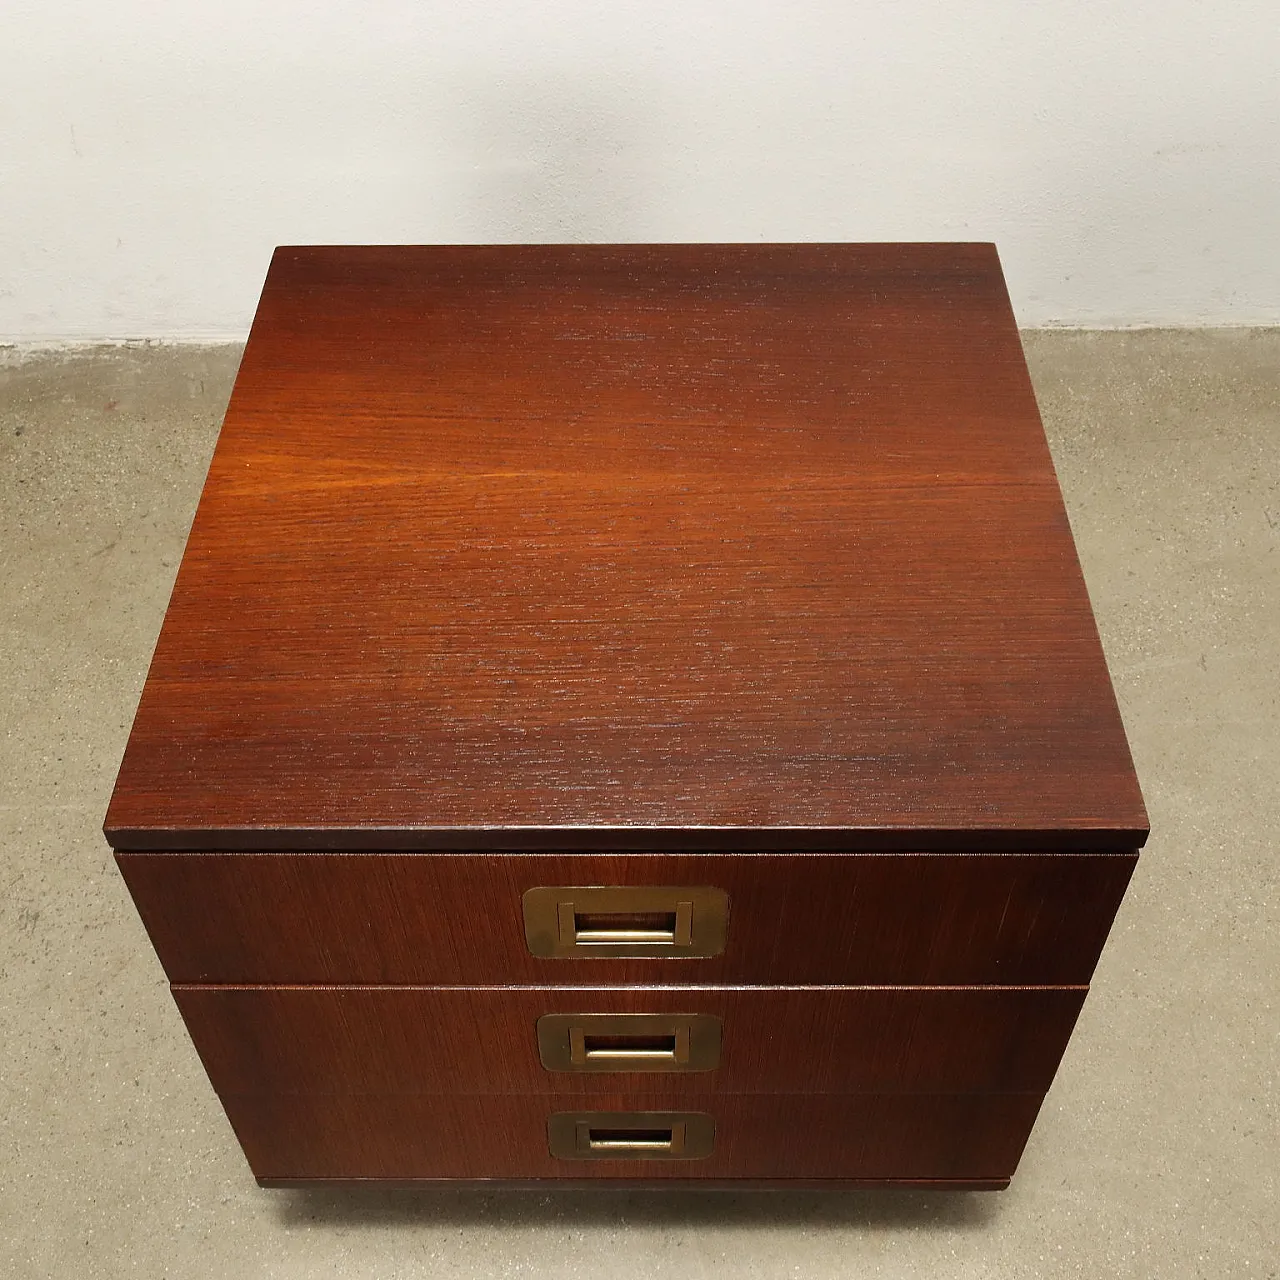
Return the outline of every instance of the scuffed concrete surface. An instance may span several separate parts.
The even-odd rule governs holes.
[[[238,359],[238,348],[129,348],[0,355],[0,877],[0,1274],[10,1276],[262,1277],[460,1275],[827,1277],[1276,1277],[1280,1272],[1278,1069],[1280,1062],[1280,797],[1280,330],[1026,334],[1028,354],[1154,826],[1068,1053],[1011,1190],[998,1196],[907,1193],[816,1194],[267,1192],[256,1189],[168,996],[164,979],[100,833],[100,822]]]

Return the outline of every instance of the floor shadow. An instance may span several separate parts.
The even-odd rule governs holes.
[[[397,1190],[372,1188],[281,1189],[267,1193],[277,1198],[277,1213],[282,1226],[316,1225],[401,1227],[405,1226],[537,1228],[571,1221],[578,1226],[694,1226],[768,1229],[796,1225],[877,1230],[937,1228],[949,1231],[986,1228],[999,1217],[1001,1196],[988,1192],[889,1190],[840,1191],[732,1190],[623,1190],[461,1189]]]

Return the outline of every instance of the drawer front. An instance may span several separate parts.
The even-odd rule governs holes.
[[[710,1117],[710,1153],[679,1159],[552,1156],[552,1116],[583,1115],[578,1097],[446,1096],[420,1094],[231,1094],[222,1100],[255,1175],[262,1180],[459,1178],[642,1179],[793,1178],[895,1180],[947,1179],[1002,1180],[1012,1176],[1042,1100],[1036,1095],[736,1096],[689,1098],[672,1105],[620,1095],[594,1098],[588,1115],[609,1117],[607,1138],[626,1137],[616,1121],[640,1111],[655,1117],[644,1139],[660,1144],[673,1119],[686,1115]]]
[[[1133,854],[614,854],[368,854],[119,853],[116,857],[170,980],[188,983],[617,984],[1074,985],[1088,982],[1136,860]],[[534,955],[525,929],[524,898],[531,889],[566,886],[686,886],[721,890],[727,898],[723,948],[713,955],[634,958],[605,954]]]
[[[589,1096],[617,1093],[692,1096],[710,1093],[905,1094],[996,1092],[1044,1093],[1049,1086],[1085,995],[1081,988],[891,989],[740,989],[736,990],[305,988],[176,987],[174,995],[215,1088],[222,1094],[268,1093],[499,1094]],[[539,1044],[539,1019],[553,1018],[557,1034],[568,1039],[573,1023],[556,1015],[638,1013],[707,1017],[718,1022],[717,1064],[705,1070],[550,1070],[544,1064],[548,1043]],[[607,1025],[599,1044],[626,1048],[625,1029]],[[630,1047],[663,1043],[640,1034]],[[666,1026],[674,1043],[678,1027]]]

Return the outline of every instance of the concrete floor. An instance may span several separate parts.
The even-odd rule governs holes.
[[[1278,1053],[1280,1049],[1280,800],[1280,332],[1030,333],[1028,352],[1155,829],[1117,923],[1075,1036],[1011,1190],[1001,1195],[267,1192],[256,1189],[170,1002],[163,977],[98,829],[229,388],[239,350],[158,348],[0,359],[0,563],[3,567],[0,800],[0,1276],[649,1276],[1276,1277],[1280,1269]]]

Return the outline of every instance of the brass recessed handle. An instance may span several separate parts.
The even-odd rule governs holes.
[[[672,1155],[683,1151],[685,1143],[685,1128],[682,1123],[662,1128],[626,1129],[579,1124],[577,1128],[578,1148],[596,1154],[625,1155],[629,1154]]]
[[[537,1034],[540,1059],[546,1070],[588,1072],[679,1072],[712,1070],[719,1065],[723,1021],[717,1016],[704,1014],[594,1013],[590,1014],[547,1014],[537,1020]]]
[[[580,904],[568,899],[557,902],[557,923],[561,939],[571,939],[574,945],[586,947],[617,945],[649,944],[667,947],[688,947],[692,941],[693,900],[687,899],[674,902],[670,911],[660,910],[601,911],[581,908]]]
[[[712,1155],[715,1129],[713,1117],[703,1113],[626,1112],[553,1113],[548,1122],[548,1142],[551,1156],[561,1159],[700,1159]]]
[[[532,954],[551,957],[644,957],[693,958],[717,955],[724,950],[727,932],[728,896],[723,890],[710,887],[606,886],[533,887],[522,896],[526,940]]]

